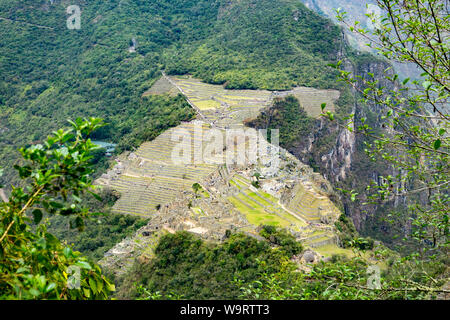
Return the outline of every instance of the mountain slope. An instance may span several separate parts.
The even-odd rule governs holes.
[[[57,128],[68,118],[94,116],[103,117],[110,125],[99,132],[97,138],[119,142],[119,151],[136,147],[143,141],[152,139],[165,129],[192,118],[193,113],[181,97],[141,97],[160,75],[160,70],[165,69],[172,73],[192,73],[208,82],[226,83],[228,88],[258,88],[277,89],[300,85],[323,87],[333,86],[334,76],[326,67],[327,62],[335,60],[339,31],[330,22],[305,8],[303,4],[289,0],[279,1],[275,10],[271,1],[263,0],[227,1],[223,0],[211,1],[201,0],[179,1],[79,1],[75,3],[64,1],[0,0],[0,25],[2,53],[0,59],[0,131],[2,135],[0,142],[0,163],[6,170],[3,182],[14,181],[10,166],[17,158],[16,147],[38,141],[50,130]],[[66,7],[77,3],[81,9],[81,30],[68,30],[66,26]],[[128,47],[134,38],[137,44],[135,53]]]

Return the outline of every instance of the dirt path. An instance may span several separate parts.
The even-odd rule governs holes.
[[[188,95],[184,92],[182,88],[166,75],[164,71],[161,71],[162,74],[165,79],[179,90],[184,96],[193,109],[197,111],[197,112],[203,119],[204,120],[209,123],[206,118],[202,113],[200,109],[192,103],[188,97]],[[212,123],[211,124],[212,126]]]

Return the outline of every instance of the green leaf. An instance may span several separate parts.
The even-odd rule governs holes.
[[[32,288],[29,290],[29,292],[32,296],[37,297],[41,294],[40,291],[36,290],[38,289]]]
[[[52,282],[51,284],[50,282],[49,286],[48,284],[45,290],[45,293],[47,293],[51,291],[56,288],[56,284]]]
[[[89,278],[89,283],[90,287],[94,293],[97,293],[97,285],[95,280],[91,278]]]
[[[68,247],[66,247],[63,249],[63,253],[66,258],[69,258],[72,254],[72,249]]]
[[[93,192],[88,190],[89,195],[90,194],[99,201],[102,201],[103,200],[102,197],[97,194]]]
[[[427,90],[431,87],[432,83],[429,81],[424,81],[422,85],[423,85],[423,87]]]
[[[435,141],[433,145],[434,149],[437,150],[441,147],[441,141],[442,140],[439,139],[435,140]]]
[[[103,281],[99,280],[98,279],[96,283],[97,287],[97,292],[100,293],[103,289]]]
[[[439,131],[439,135],[441,136],[445,134],[446,130],[447,129],[441,128]]]
[[[83,288],[84,295],[88,298],[90,298],[91,294],[90,295],[90,290],[85,288]]]
[[[322,111],[325,109],[326,105],[326,103],[322,103],[321,106]]]
[[[84,261],[77,261],[75,264],[75,265],[80,267],[84,269],[91,270],[92,268],[88,262]]]
[[[40,209],[37,209],[33,210],[32,214],[34,218],[34,223],[37,224],[42,220],[43,214],[41,210]]]
[[[107,282],[107,287],[109,291],[114,291],[116,290],[115,285],[116,284],[108,283]]]
[[[36,244],[44,249],[46,248],[46,239],[44,238],[40,238],[36,243]]]
[[[53,201],[49,203],[51,204],[50,205],[55,208],[63,208],[63,204]]]

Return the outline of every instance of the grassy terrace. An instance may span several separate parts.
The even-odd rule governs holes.
[[[194,216],[206,217],[207,215],[201,208],[197,207],[192,207],[191,210],[193,212]]]
[[[212,121],[221,120],[216,124],[224,126],[232,124],[241,124],[243,120],[256,115],[258,110],[268,105],[271,98],[271,92],[264,90],[229,90],[220,85],[214,85],[203,83],[197,79],[182,77],[172,77],[171,79],[175,82],[187,97],[204,115],[208,120]],[[222,112],[228,113],[225,118],[220,119]],[[234,111],[230,115],[230,109]],[[220,111],[217,114],[213,111]]]
[[[252,224],[256,225],[265,224],[283,227],[291,226],[289,222],[285,220],[280,218],[276,215],[265,212],[264,209],[258,206],[256,207],[252,207],[239,200],[239,198],[233,197],[229,197],[228,199],[235,207],[239,211],[245,215],[248,221]]]
[[[288,205],[288,209],[295,213],[300,215],[310,222],[320,222],[321,211],[328,214],[339,214],[337,208],[331,202],[328,198],[316,194],[314,190],[309,190],[300,184],[295,188],[295,196]]]
[[[309,116],[317,118],[322,112],[321,106],[322,102],[327,104],[327,110],[334,112],[335,108],[334,103],[338,99],[340,95],[339,91],[335,90],[319,90],[314,88],[304,87],[298,87],[288,92],[297,98],[302,106]]]
[[[323,229],[318,229],[309,225],[302,220],[296,217],[285,210],[278,204],[278,199],[267,193],[259,189],[250,189],[250,181],[241,175],[236,175],[230,180],[230,184],[234,186],[239,190],[238,194],[227,198],[234,206],[239,211],[246,216],[247,220],[252,224],[256,225],[265,224],[282,227],[288,227],[294,230],[301,231],[305,245],[313,248],[325,246],[331,251],[333,250],[340,251],[335,242],[335,235],[331,230]],[[293,200],[289,209],[306,220],[312,222],[319,222],[318,207],[325,207],[327,199],[308,192],[300,186],[295,190],[297,193]]]
[[[256,225],[265,224],[283,227],[290,227],[296,230],[299,230],[307,225],[306,223],[290,214],[278,205],[278,201],[277,199],[261,190],[253,191],[249,189],[250,185],[250,181],[241,175],[235,175],[229,182],[241,192],[234,196],[229,197],[228,199],[235,207],[239,211],[246,216],[249,222]]]
[[[220,85],[214,85],[203,83],[199,80],[187,77],[172,77],[171,79],[180,87],[188,98],[201,110],[211,110],[223,108],[225,106],[236,110],[242,108],[260,108],[269,104],[271,97],[271,92],[264,90],[229,90]],[[297,87],[289,91],[280,92],[281,96],[292,95],[298,99],[301,105],[310,116],[317,117],[322,113],[321,104],[325,102],[327,105],[327,110],[334,111],[334,104],[341,94],[336,90],[320,90],[308,87]]]
[[[166,204],[173,200],[182,190],[192,190],[192,185],[206,177],[217,169],[217,165],[192,164],[186,165],[173,163],[172,158],[172,150],[178,142],[171,140],[173,130],[183,129],[194,138],[194,124],[190,123],[185,123],[174,129],[170,129],[152,141],[144,143],[135,153],[139,158],[133,160],[128,164],[125,172],[119,175],[118,179],[110,181],[110,186],[121,193],[121,197],[116,203],[113,208],[113,212],[137,215],[146,217],[155,212],[157,208]],[[200,193],[205,197],[210,196],[204,189]],[[203,128],[209,128],[209,125],[203,125]],[[193,146],[190,152],[194,152]]]

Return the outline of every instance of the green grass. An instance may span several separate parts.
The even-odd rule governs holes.
[[[316,248],[315,249],[318,253],[326,257],[330,257],[333,255],[343,255],[347,257],[347,258],[351,258],[355,256],[354,252],[350,249],[347,249],[341,248],[334,244],[330,244]]]
[[[260,206],[254,208],[250,208],[243,204],[237,199],[233,197],[229,197],[228,199],[235,207],[239,211],[246,216],[247,220],[252,224],[257,226],[263,224],[282,227],[287,227],[291,224],[289,222],[281,218],[276,215],[265,212]]]
[[[201,208],[197,207],[192,207],[191,209],[194,213],[195,214],[201,216],[207,216],[207,215]]]
[[[279,218],[291,224],[291,223],[298,227],[295,229],[299,230],[302,227],[306,226],[305,222],[297,218],[286,211],[275,203],[275,205],[265,200],[263,196],[259,193],[253,192],[243,194],[239,194],[237,197],[246,203],[266,213],[263,207],[254,201],[255,200],[262,204],[266,206],[269,211],[276,212],[279,214]]]
[[[259,193],[251,192],[246,194],[248,195],[248,196],[255,199],[262,204],[268,207],[273,207],[273,205],[265,200],[264,199]]]
[[[239,180],[248,184],[252,183],[251,182],[250,180],[243,176],[239,174],[238,174],[233,177]]]
[[[248,186],[242,183],[237,181],[238,180],[232,179],[231,178],[230,183],[235,186],[240,190],[242,190],[242,189],[247,187]]]
[[[221,104],[219,102],[212,100],[207,100],[205,101],[199,101],[194,103],[196,107],[197,107],[201,110],[215,109],[221,107]]]
[[[270,201],[274,203],[278,203],[278,199],[271,195],[265,192],[261,191],[260,190],[260,194],[264,197]]]

